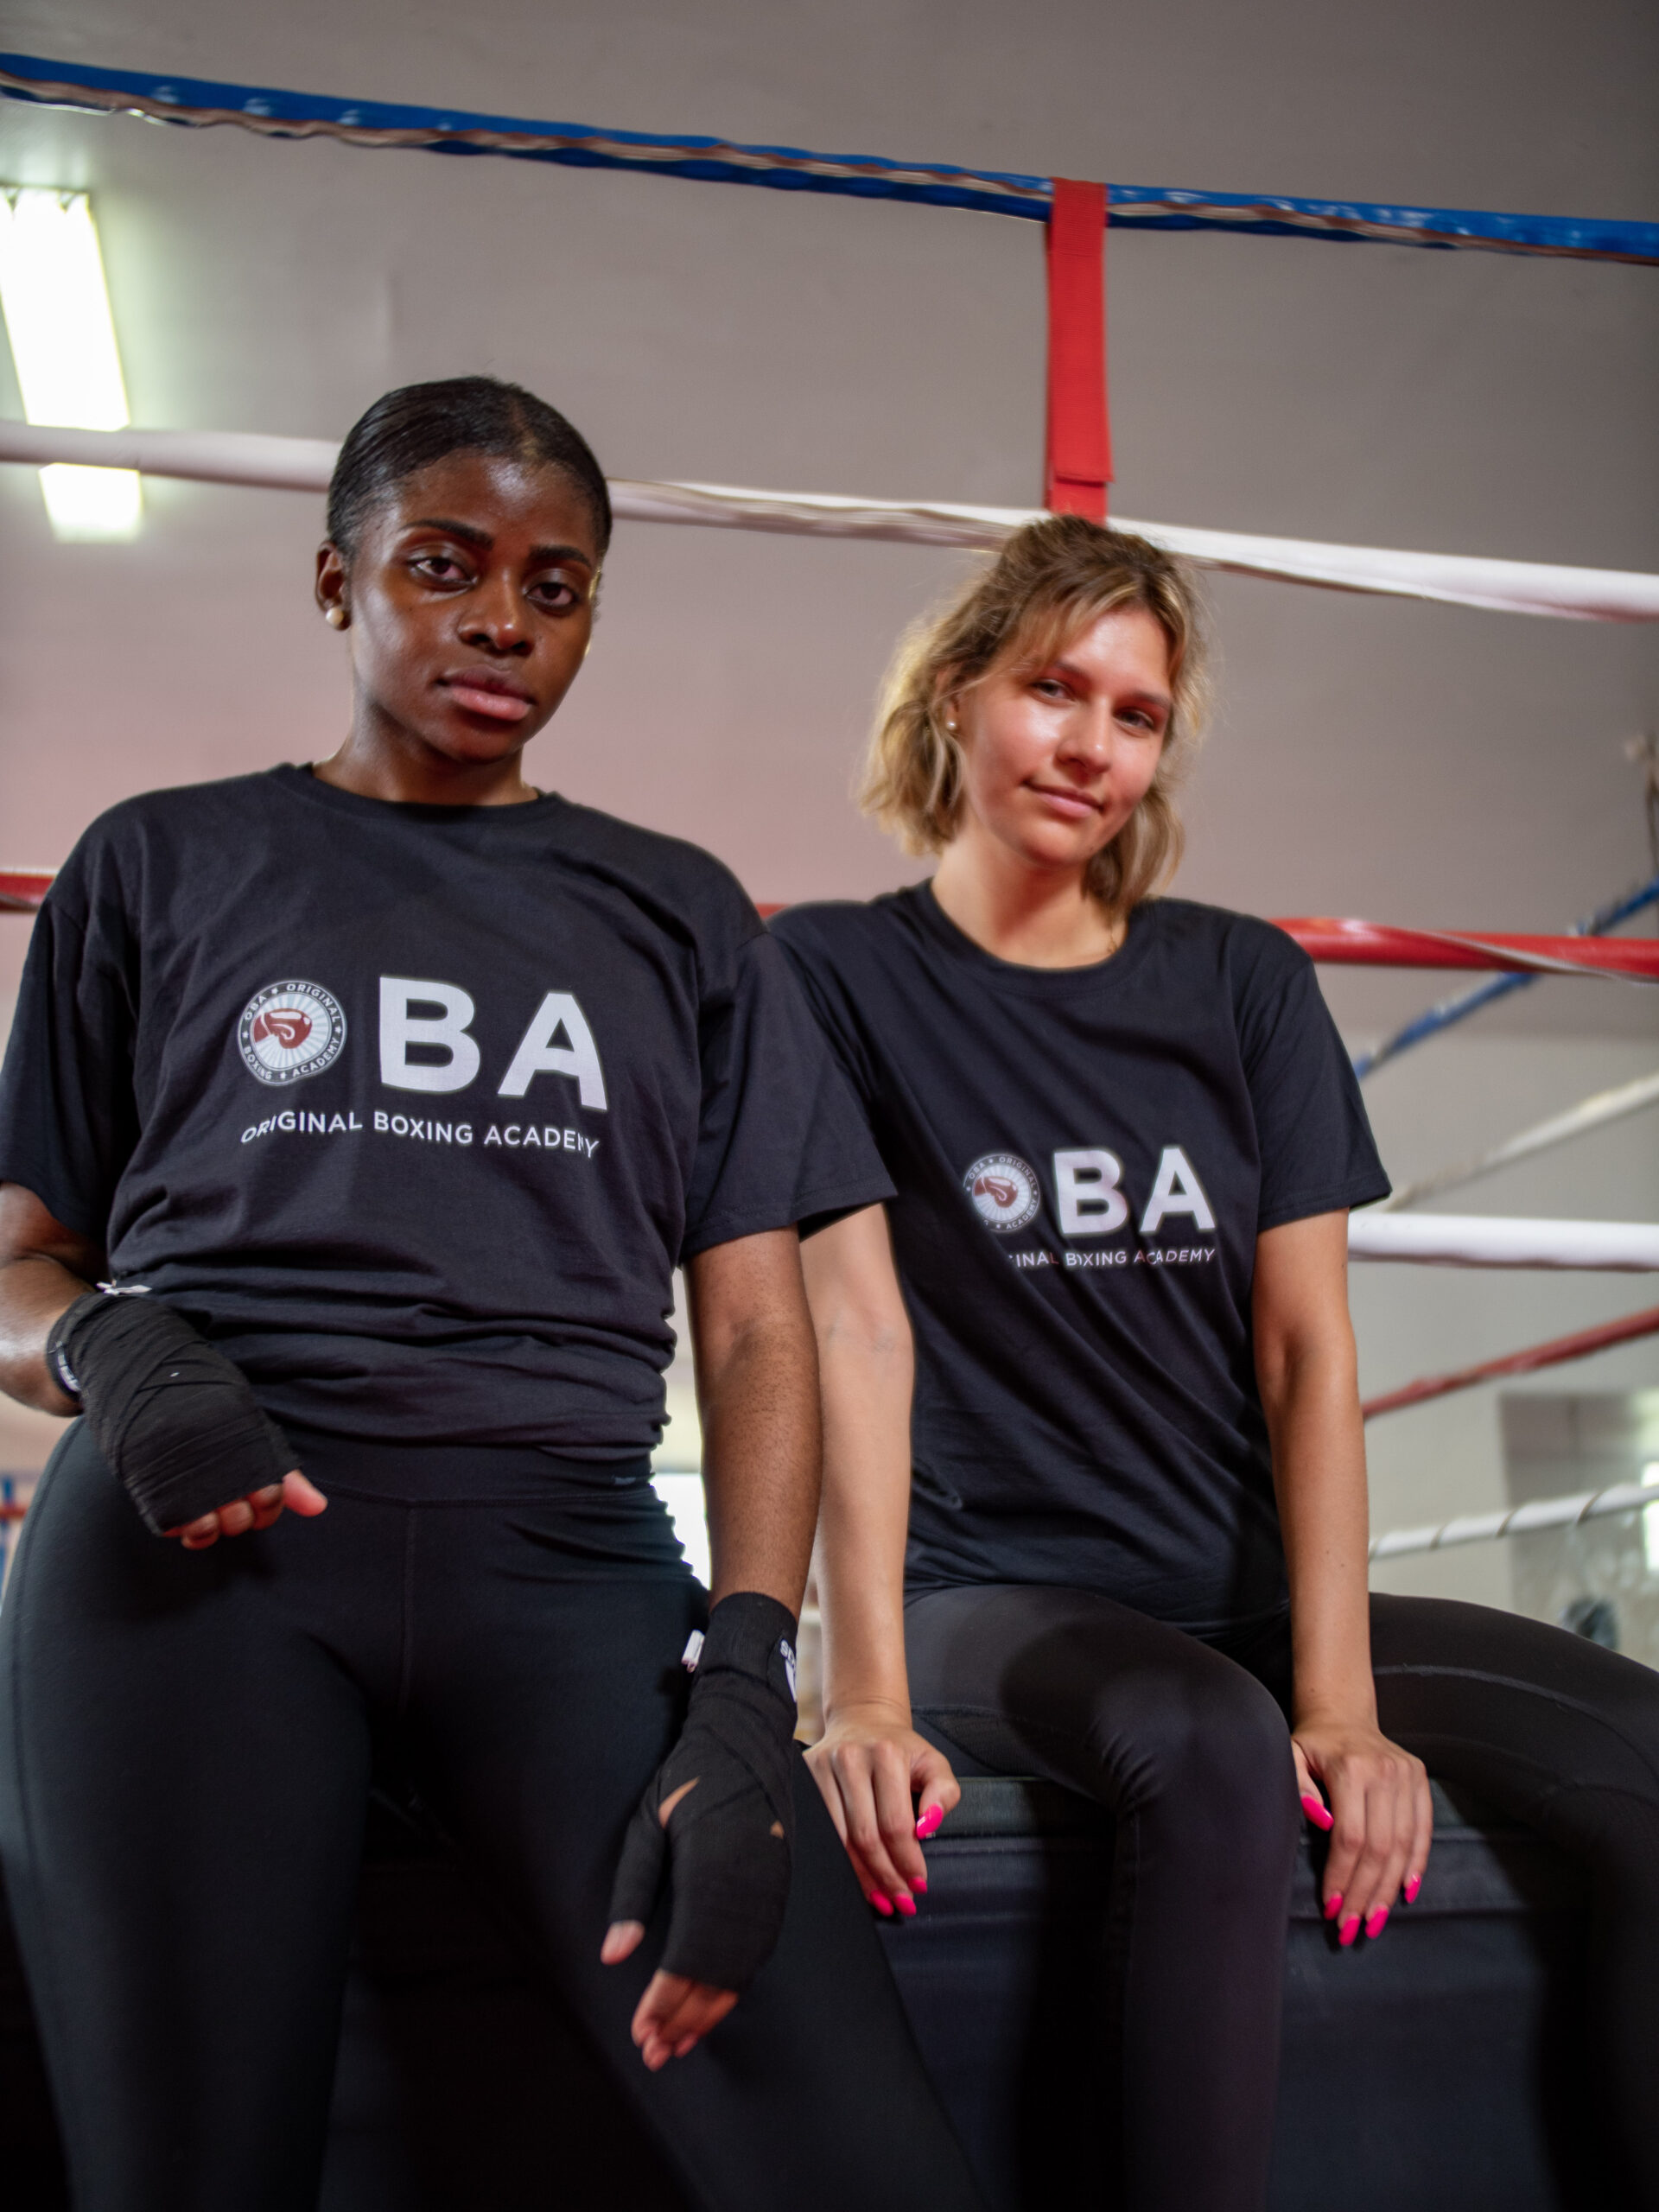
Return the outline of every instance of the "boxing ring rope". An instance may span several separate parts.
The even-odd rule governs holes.
[[[1402,1211],[1424,1198],[1478,1179],[1515,1161],[1541,1153],[1659,1103],[1659,1072],[1592,1095],[1561,1113],[1531,1126],[1485,1153],[1397,1188],[1368,1211],[1372,1216]]]
[[[1372,1050],[1354,1056],[1355,1074],[1363,1080],[1400,1053],[1444,1032],[1497,1000],[1529,986],[1537,978],[1532,975],[1511,972],[1497,976],[1486,982],[1440,1001],[1412,1019]],[[1609,903],[1574,925],[1570,934],[1576,937],[1599,936],[1659,901],[1659,875]]]
[[[1659,1308],[1653,1308],[1444,1375],[1423,1378],[1364,1402],[1361,1411],[1367,1421],[1384,1414],[1410,1408],[1490,1382],[1531,1373],[1549,1367],[1588,1357],[1605,1350],[1659,1333]]]
[[[1116,526],[1141,533],[1202,569],[1358,593],[1412,598],[1508,613],[1590,621],[1659,621],[1659,575],[1332,544],[1118,518]],[[883,500],[689,483],[613,480],[610,494],[619,519],[988,550],[1046,510]],[[245,486],[321,493],[326,489],[338,448],[329,442],[244,433],[128,429],[100,431],[0,421],[0,461],[40,467],[59,462],[134,469],[152,475]]]
[[[1348,1246],[1350,1259],[1445,1266],[1608,1272],[1659,1272],[1659,1224],[1587,1221],[1515,1217],[1385,1214],[1374,1208],[1349,1215]]]
[[[1351,918],[1291,918],[1278,922],[1318,963],[1398,968],[1516,970],[1534,974],[1592,975],[1647,983],[1659,982],[1659,940],[1599,939],[1402,928]]]
[[[1055,180],[1033,175],[687,137],[600,130],[590,126],[359,100],[0,54],[0,92],[13,99],[200,127],[223,124],[280,140],[324,137],[356,147],[420,149],[451,155],[492,156],[869,200],[892,200],[1047,221],[1052,211]],[[1103,188],[1103,210],[1114,228],[1234,232],[1659,264],[1659,224],[1423,207],[1114,184]]]
[[[1575,1526],[1585,1522],[1638,1510],[1659,1508],[1659,1489],[1625,1483],[1600,1491],[1536,1500],[1506,1510],[1458,1517],[1440,1524],[1389,1531],[1371,1539],[1367,1556],[1373,1561],[1414,1554],[1463,1544]]]

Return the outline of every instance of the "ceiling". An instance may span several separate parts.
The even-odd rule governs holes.
[[[575,418],[613,474],[1022,505],[1039,495],[1044,394],[1041,228],[987,215],[166,127],[0,104],[0,180],[92,189],[137,423],[337,437],[383,388],[418,378],[485,368],[531,384]],[[972,0],[835,0],[810,10],[753,0],[390,1],[13,0],[0,8],[0,47],[74,61],[570,120],[1137,182],[1603,216],[1659,214],[1659,10],[1618,0],[1401,0],[1392,9],[1166,0],[1160,8]],[[1659,570],[1659,271],[1233,236],[1121,234],[1108,256],[1117,505],[1128,513],[1221,529]],[[1191,797],[1187,893],[1271,913],[1342,912],[1462,927],[1556,929],[1650,869],[1628,737],[1659,722],[1659,631],[1537,620],[1220,578],[1210,588],[1223,659],[1222,709]],[[711,845],[762,899],[866,894],[918,872],[852,814],[846,798],[874,688],[897,631],[962,572],[959,558],[927,551],[632,524],[619,531],[594,654],[568,706],[530,756],[537,781]],[[99,809],[131,791],[332,750],[346,710],[342,648],[308,601],[321,502],[303,496],[151,482],[144,535],[130,547],[54,544],[30,472],[0,467],[0,863],[53,865]],[[1563,982],[1516,995],[1488,1019],[1494,1028],[1655,1033],[1652,995]],[[1344,1027],[1365,1034],[1432,995],[1422,977],[1328,977]],[[9,993],[26,925],[0,919],[0,994]],[[0,415],[22,412],[0,348]]]

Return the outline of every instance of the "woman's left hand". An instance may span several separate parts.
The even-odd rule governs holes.
[[[884,1916],[915,1916],[915,1893],[926,1891],[925,1864],[920,1847],[960,1800],[961,1789],[946,1758],[911,1727],[908,1710],[890,1703],[856,1706],[833,1716],[823,1738],[806,1753],[806,1760],[868,1902]]]
[[[1325,1919],[1339,1919],[1338,1941],[1344,1948],[1352,1945],[1362,1927],[1370,1941],[1380,1936],[1397,1896],[1415,1901],[1432,1843],[1433,1808],[1423,1763],[1385,1738],[1373,1722],[1309,1717],[1293,1729],[1293,1748],[1303,1810],[1332,1837],[1322,1882]]]

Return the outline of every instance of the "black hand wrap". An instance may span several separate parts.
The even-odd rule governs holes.
[[[47,1356],[52,1373],[80,1397],[84,1414],[102,1453],[130,1496],[147,1527],[157,1535],[182,1526],[256,1490],[278,1483],[297,1462],[291,1446],[258,1405],[242,1371],[212,1347],[184,1318],[156,1296],[92,1292],[79,1299],[60,1315],[48,1338]]]
[[[627,1830],[611,1903],[611,1921],[650,1921],[667,1858],[672,1858],[672,1902],[664,1970],[737,1993],[752,1982],[777,1944],[789,1894],[793,1834],[791,1791],[796,1620],[781,1603],[758,1592],[741,1592],[725,1598],[712,1611],[697,1665],[686,1724],[674,1749],[654,1776]],[[660,1808],[684,1787],[664,1827]]]

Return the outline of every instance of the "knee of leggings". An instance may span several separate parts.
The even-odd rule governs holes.
[[[1283,1715],[1270,1693],[1241,1669],[1160,1677],[1134,1700],[1126,1779],[1129,1804],[1146,1808],[1162,1801],[1177,1811],[1183,1805],[1260,1836],[1270,1846],[1295,1836],[1298,1811],[1288,1732]]]

